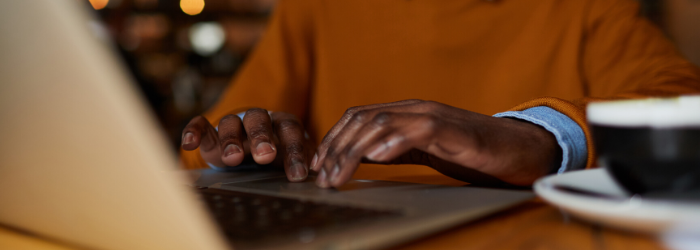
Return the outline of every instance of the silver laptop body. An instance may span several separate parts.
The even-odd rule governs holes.
[[[481,217],[533,197],[532,192],[468,187],[453,187],[367,180],[353,180],[340,189],[318,189],[313,183],[313,176],[305,183],[289,183],[279,170],[256,166],[243,167],[231,172],[204,170],[187,172],[197,177],[193,184],[177,167],[176,158],[121,64],[117,61],[107,42],[95,32],[96,23],[76,0],[7,0],[0,9],[0,160],[0,224],[77,246],[98,249],[273,249],[366,249],[390,246]],[[323,210],[327,204],[340,211],[356,211],[377,215],[371,219],[349,219],[355,223],[335,225],[330,229],[289,225],[291,229],[278,235],[251,241],[228,239],[210,211],[215,211],[222,197],[234,202],[228,193],[243,193],[255,199],[270,199],[273,207],[278,198],[288,202],[302,202]],[[235,227],[239,231],[251,231],[258,221]],[[214,192],[205,197],[195,194],[197,189]],[[234,209],[217,212],[222,216],[228,216]],[[285,212],[281,210],[270,216],[283,216]],[[208,199],[216,202],[203,204]]]

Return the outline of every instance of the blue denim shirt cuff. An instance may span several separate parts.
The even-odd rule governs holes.
[[[522,111],[511,111],[495,114],[494,117],[511,118],[527,121],[540,126],[553,134],[562,150],[562,162],[560,167],[557,172],[559,174],[572,170],[584,168],[586,164],[588,154],[585,134],[580,126],[569,117],[551,108],[544,106],[530,108]]]

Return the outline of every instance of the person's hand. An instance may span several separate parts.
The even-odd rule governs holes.
[[[206,162],[218,167],[233,167],[239,165],[247,158],[251,157],[257,164],[274,164],[283,165],[289,181],[297,182],[305,180],[308,174],[308,159],[314,154],[315,146],[306,136],[302,124],[294,115],[282,112],[274,112],[270,114],[264,109],[255,108],[247,111],[242,121],[237,115],[227,115],[220,120],[217,131],[208,120],[201,116],[193,118],[183,131],[182,140],[182,148],[189,151],[199,148],[201,155]]]
[[[429,166],[451,177],[472,183],[491,184],[531,185],[535,179],[548,173],[558,163],[561,153],[554,136],[539,126],[527,122],[505,118],[497,118],[468,111],[431,101],[407,100],[397,102],[356,107],[350,108],[328,133],[323,140],[311,164],[314,171],[319,171],[317,185],[321,187],[337,187],[349,180],[361,161],[395,164],[419,164]]]

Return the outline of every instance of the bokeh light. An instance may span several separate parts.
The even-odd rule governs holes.
[[[172,143],[173,150],[179,149],[183,126],[193,117],[202,113],[217,101],[265,29],[276,0],[100,0],[77,0],[84,4],[94,4],[98,7],[105,6],[100,10],[93,10],[93,14],[101,18],[106,29],[91,25],[98,35],[105,35],[114,39],[118,46],[119,53],[157,115]],[[205,21],[205,25],[195,25],[200,23]]]
[[[109,2],[109,0],[89,0],[90,3],[94,9],[99,10],[105,8]]]
[[[209,56],[221,49],[224,43],[225,39],[225,32],[223,28],[219,23],[215,22],[201,22],[195,24],[190,28],[189,33],[189,39],[193,49],[197,54],[204,56]]]
[[[204,4],[204,0],[181,0],[180,2],[180,6],[183,12],[189,15],[196,15],[200,13],[201,13],[204,8],[205,2]]]

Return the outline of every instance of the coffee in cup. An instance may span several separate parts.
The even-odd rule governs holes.
[[[684,96],[675,98],[659,98],[628,100],[596,102],[589,104],[587,108],[587,116],[597,154],[598,165],[607,169],[614,179],[626,189],[634,194],[666,194],[670,197],[679,194],[697,194],[700,199],[700,96]]]

